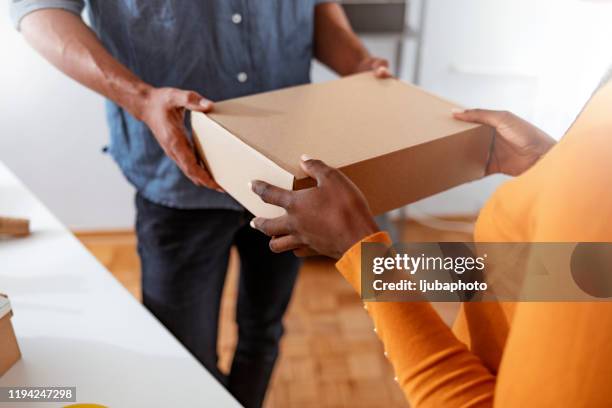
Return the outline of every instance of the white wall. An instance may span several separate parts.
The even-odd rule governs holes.
[[[470,107],[477,106],[512,110],[533,121],[559,138],[577,113],[612,56],[609,40],[612,36],[612,5],[603,3],[574,0],[429,0],[422,83],[428,89]],[[132,191],[108,156],[100,152],[107,139],[102,99],[64,77],[31,51],[10,25],[6,1],[0,9],[0,50],[4,58],[0,71],[0,158],[69,226],[77,228],[115,228],[130,227],[133,218]],[[412,206],[413,213],[475,213],[499,182],[499,178],[490,178],[434,197]],[[393,43],[378,39],[365,39],[373,53],[391,58],[393,54]],[[314,80],[328,79],[331,75],[320,67],[314,67]],[[409,77],[410,47],[406,54],[404,77]]]

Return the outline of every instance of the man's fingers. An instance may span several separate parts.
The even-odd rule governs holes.
[[[189,167],[187,171],[188,177],[198,185],[211,189],[213,189],[219,192],[224,192],[221,186],[218,185],[207,170],[203,168],[198,164],[193,164],[195,165]]]
[[[289,216],[285,215],[274,219],[269,219],[257,217],[251,220],[250,226],[254,228],[271,237],[278,236],[287,235],[291,233],[291,229],[289,223],[288,217]]]
[[[375,69],[374,73],[377,78],[382,79],[391,78],[392,76],[391,72],[389,71],[388,67],[384,66],[382,66]]]
[[[293,192],[274,186],[262,181],[256,180],[251,183],[251,187],[252,191],[259,195],[262,200],[267,203],[279,206],[286,209],[290,204],[292,200],[292,196]]]
[[[382,79],[389,78],[393,76],[389,70],[389,64],[387,60],[383,59],[377,58],[372,63],[371,67],[374,73],[375,77]]]
[[[173,140],[168,148],[171,157],[177,164],[181,170],[194,184],[221,191],[221,187],[216,183],[206,169],[199,165],[194,152],[186,138],[182,133],[178,132],[172,136]]]
[[[471,109],[465,110],[459,109],[455,109],[452,111],[454,118],[464,121],[473,123],[477,123],[487,125],[495,128],[500,125],[503,119],[507,114],[507,112],[481,109]]]
[[[306,155],[302,155],[301,160],[301,166],[305,173],[309,176],[317,181],[317,184],[320,184],[323,179],[328,176],[336,170],[333,168],[327,165],[321,160],[311,159]]]
[[[188,159],[179,162],[179,166],[188,178],[197,185],[223,192],[223,190],[214,180],[208,171],[199,165],[196,160],[192,161]]]
[[[284,235],[286,236],[277,237],[270,240],[269,246],[272,252],[279,253],[288,251],[296,249],[301,247],[302,245],[301,241],[297,237],[293,235]]]
[[[176,103],[185,108],[194,111],[204,112],[208,112],[212,110],[213,106],[212,101],[208,100],[198,93],[193,91],[180,91],[176,98]]]
[[[387,60],[385,59],[380,58],[376,58],[372,61],[371,66],[372,70],[376,70],[380,68],[388,68],[389,64]]]

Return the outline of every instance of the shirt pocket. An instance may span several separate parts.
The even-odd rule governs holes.
[[[169,25],[174,24],[177,18],[177,2],[170,0],[124,0],[125,8],[129,14],[134,23],[147,24],[156,24]]]

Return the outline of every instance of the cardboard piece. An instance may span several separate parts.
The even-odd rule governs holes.
[[[11,307],[7,297],[1,294],[0,295],[0,377],[5,373],[21,358],[21,354],[17,342],[11,321],[12,313]]]
[[[9,235],[19,237],[28,236],[30,233],[29,220],[20,218],[2,217],[0,215],[0,235]]]
[[[275,217],[284,214],[284,209],[263,203],[248,187],[249,180],[260,179],[283,188],[297,190],[312,186],[314,181],[306,176],[298,165],[301,154],[322,160],[344,172],[364,193],[373,212],[377,214],[405,205],[463,183],[483,177],[493,140],[493,133],[486,127],[453,120],[450,110],[457,105],[395,79],[378,80],[370,72],[324,83],[306,85],[215,103],[214,112],[207,115],[193,111],[191,118],[196,147],[217,182],[231,195],[256,216]]]

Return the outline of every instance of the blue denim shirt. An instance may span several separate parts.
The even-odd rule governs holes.
[[[11,0],[11,14],[17,28],[22,17],[33,11],[45,8],[61,8],[80,15],[86,5],[88,10],[91,26],[110,53],[143,80],[154,86],[166,86],[197,91],[213,101],[217,101],[309,82],[313,45],[314,5],[327,0],[80,0]],[[145,124],[111,101],[107,101],[107,115],[110,131],[109,151],[127,178],[143,196],[156,203],[177,208],[222,208],[241,210],[241,206],[228,195],[193,185],[181,172],[172,160],[166,156]]]

